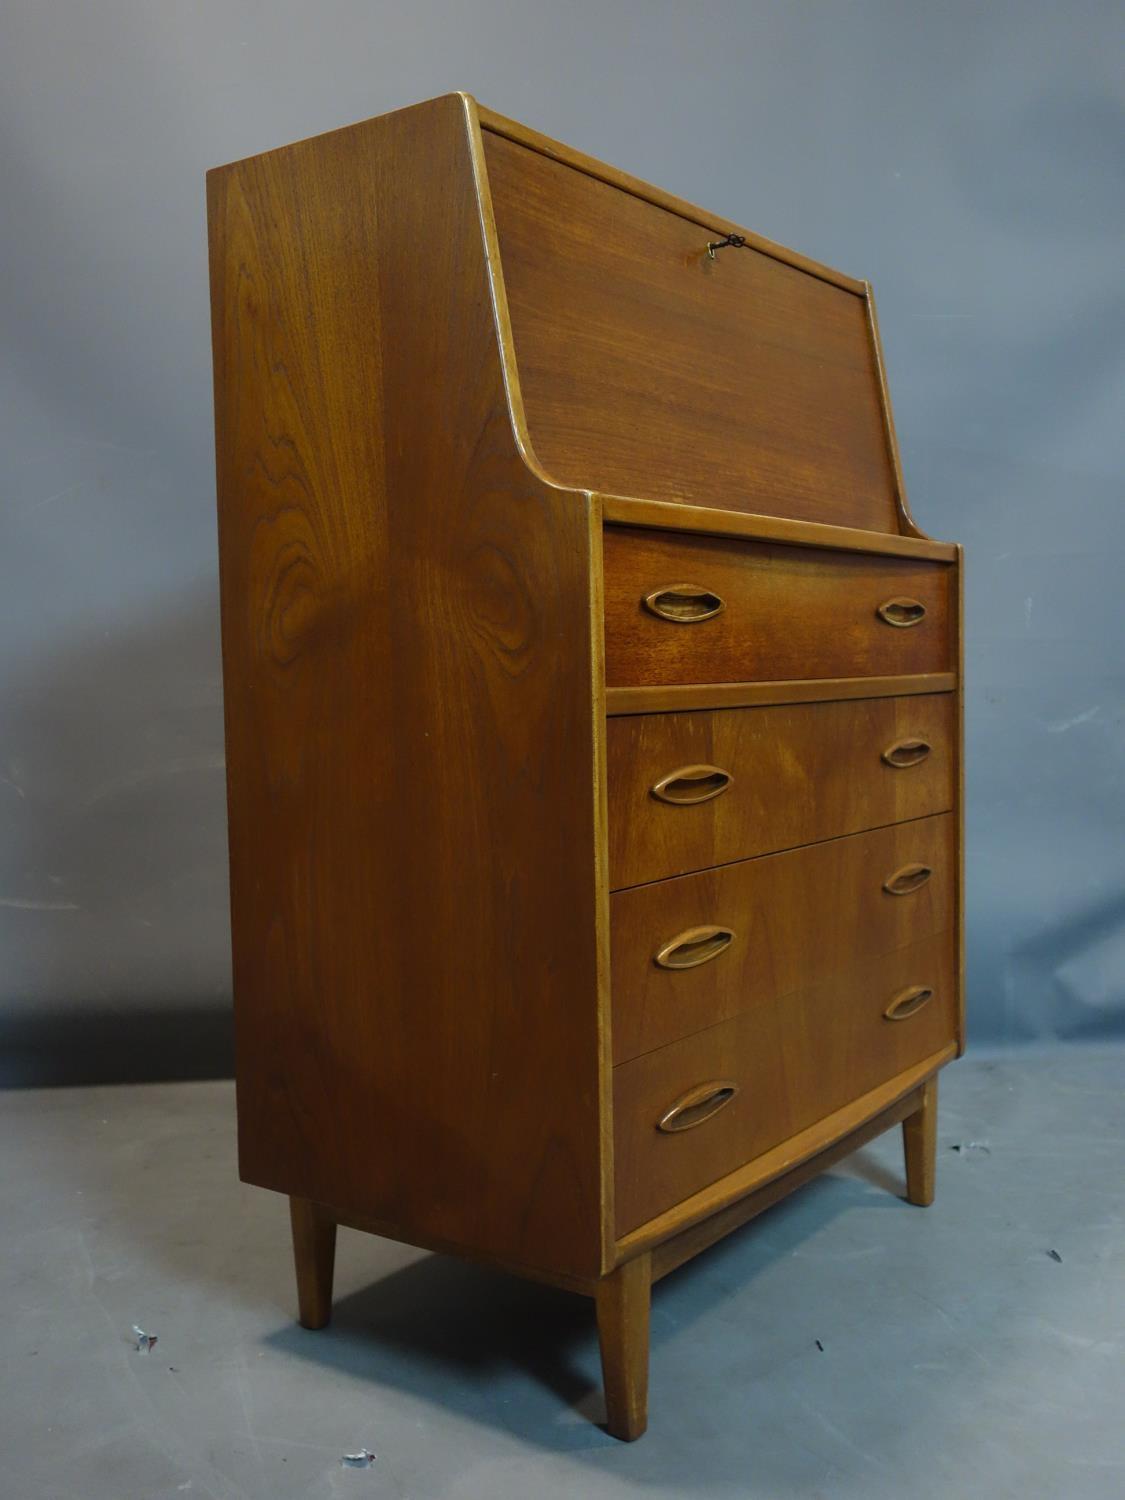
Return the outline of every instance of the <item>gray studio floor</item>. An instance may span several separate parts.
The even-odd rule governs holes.
[[[285,1202],[235,1181],[232,1086],[215,1083],[9,1093],[0,1097],[3,1212],[0,1485],[4,1500],[148,1500],[152,1497],[407,1497],[411,1500],[542,1500],[552,1497],[974,1497],[1065,1500],[1125,1495],[1125,1053],[1079,1050],[1057,1055],[967,1059],[944,1074],[937,1204],[928,1211],[904,1205],[897,1135],[887,1137],[660,1285],[654,1295],[651,1432],[628,1448],[600,1432],[596,1344],[588,1302],[342,1231],[335,1325],[319,1334],[293,1326]],[[366,1470],[341,1467],[341,1455],[367,1449],[377,1456]],[[136,1352],[132,1324],[158,1336],[151,1353]]]

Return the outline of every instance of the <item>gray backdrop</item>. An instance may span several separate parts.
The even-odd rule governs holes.
[[[1123,441],[1123,112],[1121,7],[1076,3],[588,3],[252,3],[248,0],[5,0],[0,19],[3,367],[0,553],[0,1041],[7,1082],[186,1075],[228,1066],[229,961],[203,174],[207,167],[459,87],[548,133],[876,284],[909,490],[921,526],[968,549],[969,1010],[973,1038],[1005,1042],[1125,1031],[1125,859],[1122,737]]]

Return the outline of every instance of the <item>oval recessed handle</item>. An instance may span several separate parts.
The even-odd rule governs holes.
[[[700,764],[680,767],[660,779],[651,789],[651,794],[658,799],[674,805],[694,805],[708,801],[726,791],[732,785],[733,779],[730,773],[716,766]]]
[[[921,763],[930,755],[932,747],[925,739],[911,737],[896,742],[883,751],[881,759],[891,767],[898,769],[910,768]]]
[[[643,601],[644,607],[659,618],[676,623],[698,623],[718,615],[725,607],[725,601],[714,592],[693,584],[684,583],[664,586],[648,594]]]
[[[682,970],[693,968],[716,958],[728,949],[734,939],[733,930],[718,926],[700,926],[683,931],[663,945],[654,956],[654,962],[663,969]]]
[[[913,863],[904,866],[889,876],[882,886],[883,890],[891,895],[900,896],[912,893],[925,884],[932,876],[932,868],[920,863]]]
[[[657,1122],[657,1128],[664,1133],[675,1133],[693,1128],[704,1123],[730,1102],[738,1091],[738,1086],[730,1081],[716,1081],[700,1085],[684,1094],[669,1107]]]
[[[889,1021],[903,1021],[916,1014],[933,998],[934,990],[926,986],[911,986],[897,994],[890,1002],[884,1013],[884,1018]]]
[[[900,628],[914,626],[922,622],[927,613],[926,606],[918,600],[905,597],[897,597],[888,600],[878,606],[876,613],[886,624]]]

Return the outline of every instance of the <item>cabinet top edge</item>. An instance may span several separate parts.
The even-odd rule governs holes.
[[[707,211],[630,174],[583,153],[484,106],[466,91],[452,91],[384,114],[354,121],[214,166],[206,172],[208,178],[217,177],[247,162],[370,124],[373,120],[408,111],[454,105],[474,118],[481,129],[506,138],[719,234],[740,234],[753,249],[862,298],[869,296],[867,283],[792,250],[723,217]]]
[[[350,121],[258,151],[254,151],[206,169],[206,179],[218,178],[249,163],[304,147],[371,126],[377,122],[420,111],[451,107],[460,112],[476,113],[479,107],[472,96],[462,91],[452,91],[424,100],[418,101],[372,116]]]

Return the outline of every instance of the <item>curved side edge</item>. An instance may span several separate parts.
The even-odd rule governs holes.
[[[536,479],[554,491],[591,498],[591,493],[560,484],[547,473],[536,454],[530,437],[522,395],[490,186],[485,161],[478,107],[474,97],[461,93],[474,185],[505,392],[513,437],[520,457]]]
[[[604,588],[602,556],[603,502],[596,493],[560,484],[544,468],[534,450],[526,420],[491,193],[485,160],[477,100],[463,91],[458,95],[462,106],[504,390],[511,432],[519,458],[537,482],[557,495],[580,499],[585,505],[590,578],[589,613],[595,819],[595,873],[597,973],[597,1017],[599,1044],[598,1108],[601,1223],[601,1271],[609,1271],[614,1257],[614,1157],[612,1059],[609,1001],[609,900],[607,780],[605,743]]]
[[[932,539],[916,524],[910,509],[902,469],[900,453],[886,373],[884,357],[873,290],[870,281],[864,281],[869,334],[877,373],[886,439],[895,479],[895,497],[901,533],[927,540]]]
[[[957,846],[957,885],[955,913],[957,932],[956,972],[958,989],[958,1027],[957,1031],[958,1057],[963,1056],[967,1045],[966,1020],[966,957],[965,880],[966,876],[965,837],[965,726],[964,608],[965,588],[963,547],[958,545],[953,579],[955,591],[954,623],[957,632],[956,647],[956,741],[957,769],[955,785],[955,806]]]

